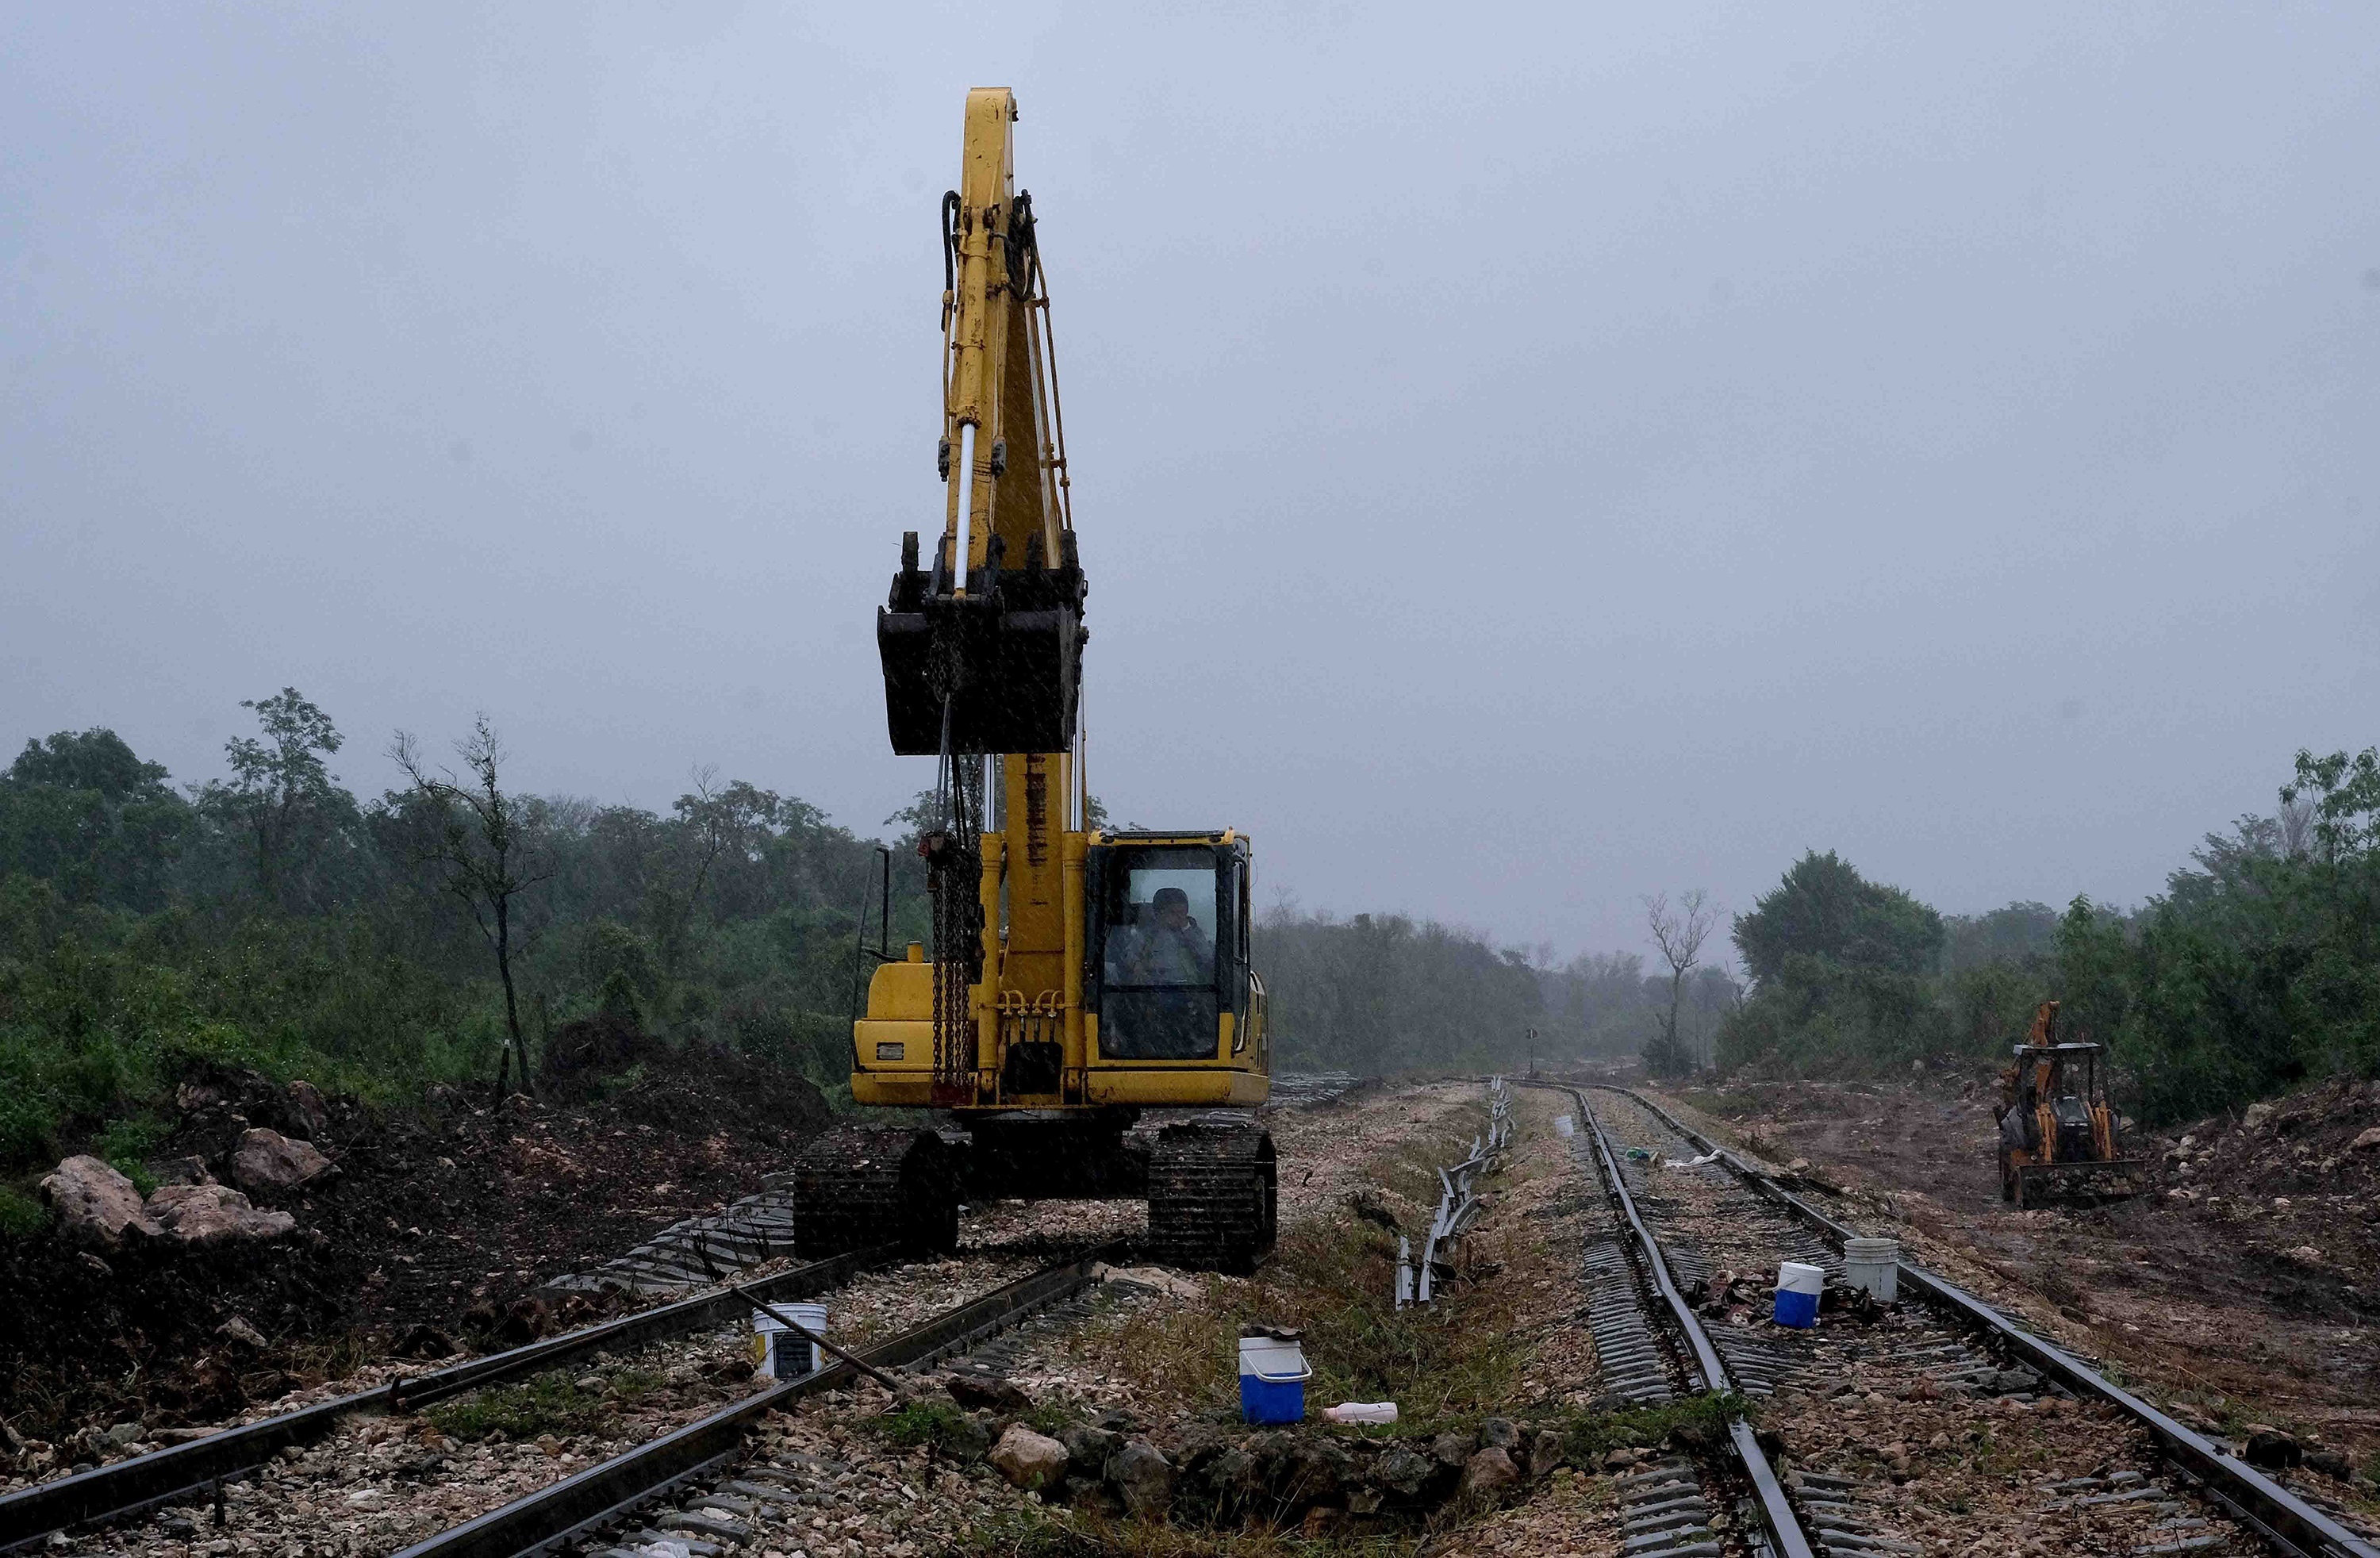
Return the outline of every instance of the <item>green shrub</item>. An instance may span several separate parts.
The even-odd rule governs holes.
[[[980,1444],[975,1427],[959,1408],[950,1402],[930,1400],[913,1401],[895,1411],[872,1419],[872,1429],[893,1444],[908,1447],[932,1445],[946,1452],[971,1441]]]
[[[423,1415],[440,1431],[455,1439],[474,1442],[496,1437],[527,1442],[544,1434],[570,1435],[600,1430],[613,1421],[620,1405],[638,1399],[660,1386],[660,1377],[636,1369],[615,1371],[601,1389],[581,1389],[569,1370],[551,1371],[516,1385],[478,1392],[431,1406]]]
[[[30,1067],[12,1065],[5,1038],[0,1040],[0,1163],[19,1164],[42,1160],[49,1153],[59,1121],[55,1102],[33,1077]]]
[[[46,1227],[50,1220],[50,1212],[43,1204],[11,1186],[0,1186],[0,1235],[15,1237],[25,1237],[38,1233]]]
[[[124,1117],[111,1122],[93,1144],[91,1150],[127,1175],[145,1196],[156,1187],[156,1181],[147,1171],[144,1163],[155,1147],[172,1132],[169,1124],[149,1117]]]

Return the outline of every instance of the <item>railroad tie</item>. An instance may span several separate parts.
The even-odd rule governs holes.
[[[1589,1292],[1586,1324],[1595,1345],[1602,1391],[1638,1405],[1664,1403],[1674,1399],[1666,1357],[1642,1308],[1632,1270],[1619,1244],[1605,1237],[1589,1244],[1585,1262]]]
[[[2234,1545],[2229,1533],[2209,1528],[2209,1523],[2202,1519],[2161,1523],[2178,1529],[2186,1527],[2198,1528],[2200,1533],[2129,1549],[2129,1553],[2142,1555],[2232,1550]]]
[[[1721,1553],[1723,1550],[1710,1524],[1710,1510],[1693,1464],[1683,1457],[1670,1456],[1644,1467],[1620,1482],[1618,1489],[1623,1535],[1622,1552],[1630,1558],[1696,1558]]]
[[[664,1532],[690,1532],[699,1536],[740,1545],[749,1540],[752,1532],[748,1526],[737,1521],[715,1518],[705,1513],[691,1513],[682,1510],[662,1514],[654,1524]]]
[[[1802,1471],[1789,1479],[1800,1505],[1807,1515],[1810,1531],[1821,1550],[1850,1554],[1919,1553],[1924,1550],[1883,1532],[1861,1512],[1869,1500],[1863,1485],[1852,1479],[1825,1473]]]

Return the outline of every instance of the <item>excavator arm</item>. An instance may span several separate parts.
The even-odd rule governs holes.
[[[1017,115],[1012,92],[998,88],[972,90],[966,105],[962,187],[946,194],[941,209],[946,286],[942,300],[944,413],[936,465],[945,485],[945,527],[925,557],[915,531],[904,536],[901,567],[877,625],[892,744],[904,756],[1068,752],[1076,732],[1086,587],[1075,542],[1046,291],[1029,193],[1014,189],[1012,127]]]

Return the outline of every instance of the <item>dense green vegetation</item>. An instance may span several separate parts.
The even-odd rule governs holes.
[[[152,1116],[173,1077],[192,1060],[214,1059],[392,1099],[438,1081],[495,1080],[509,1025],[494,954],[483,854],[469,751],[452,794],[434,761],[422,765],[434,783],[360,801],[328,769],[342,738],[324,712],[287,688],[254,704],[260,734],[229,743],[230,777],[179,792],[108,730],[63,733],[30,743],[0,778],[0,1166],[20,1167],[88,1138],[111,1158],[133,1162],[163,1126]],[[878,878],[877,847],[795,797],[704,777],[666,813],[566,797],[511,797],[509,931],[517,1016],[532,1049],[552,1028],[606,1007],[672,1045],[727,1044],[798,1067],[830,1090],[845,1084],[856,912]],[[911,851],[893,850],[893,938],[922,933],[922,870]],[[502,793],[504,752],[493,744],[487,773]]]
[[[2017,904],[1979,917],[1944,919],[1900,889],[1869,882],[1834,854],[1806,856],[1733,927],[1754,992],[1720,1027],[1718,1062],[1803,1073],[1887,1069],[1940,1056],[1997,1057],[2023,1036],[2038,1000],[2061,1000],[2061,1034],[2109,1043],[2128,1109],[2155,1124],[2193,1118],[2327,1074],[2380,1072],[2380,752],[2300,756],[2275,815],[2241,817],[2229,833],[2210,834],[2161,894],[2129,914],[2077,898],[2062,916],[2040,904]]]
[[[2140,1106],[2150,1118],[2184,1119],[2324,1075],[2380,1073],[2380,753],[2369,749],[2355,756],[2301,753],[2276,817],[2243,817],[2228,834],[2209,834],[2192,868],[2172,873],[2167,893],[2132,916],[2119,918],[2079,898],[2058,926],[2059,993],[2069,1004],[2063,1014],[2110,1042],[2139,1077]]]
[[[19,1172],[71,1143],[133,1168],[164,1133],[165,1093],[189,1065],[212,1060],[395,1101],[441,1081],[495,1081],[540,1060],[548,1033],[602,1011],[672,1046],[722,1045],[782,1063],[845,1098],[857,910],[878,878],[880,846],[794,797],[704,775],[665,812],[505,789],[505,754],[485,724],[456,748],[457,773],[400,743],[416,782],[367,801],[330,771],[344,740],[327,713],[286,688],[251,703],[258,733],[226,744],[227,777],[181,788],[103,728],[30,740],[0,777],[0,1174]],[[1567,963],[1427,919],[1272,911],[1255,932],[1279,1065],[1369,1073],[1512,1065],[1530,1058],[1661,1050],[1667,1065],[1871,1073],[1943,1056],[1994,1057],[2022,1035],[2039,999],[2065,1000],[2067,1030],[2112,1044],[2138,1114],[2185,1118],[2325,1073],[2380,1068],[2380,754],[2301,759],[2277,811],[2210,837],[2159,896],[2128,915],[2078,899],[2063,915],[2039,903],[1948,918],[1832,854],[1810,853],[1732,926],[1750,992],[1722,968],[1651,971],[1636,954],[1585,954]],[[912,849],[922,802],[890,817],[892,941],[924,937],[923,870]]]

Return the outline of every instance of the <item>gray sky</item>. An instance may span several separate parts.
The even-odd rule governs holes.
[[[186,781],[215,773],[245,699],[295,683],[350,734],[337,773],[368,794],[394,779],[379,750],[399,724],[442,743],[487,709],[530,786],[666,806],[698,762],[808,798],[868,832],[931,771],[887,751],[871,625],[905,529],[936,526],[937,197],[955,177],[965,88],[1011,84],[1052,284],[1090,603],[1091,782],[1126,818],[1252,830],[1261,884],[1340,911],[1398,907],[1570,949],[1638,944],[1638,895],[1706,883],[1740,909],[1806,846],[1830,847],[1946,909],[2151,893],[2203,831],[2271,801],[2294,750],[2380,740],[2380,7],[1208,6],[1199,7],[680,6],[9,7],[0,41],[0,739],[106,723]]]

